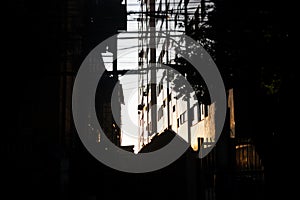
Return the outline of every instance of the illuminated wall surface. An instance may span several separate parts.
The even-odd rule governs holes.
[[[178,94],[172,87],[172,76],[176,76],[179,72],[173,72],[170,70],[157,69],[154,74],[149,70],[139,76],[139,103],[140,107],[139,116],[139,148],[150,142],[155,135],[159,134],[168,129],[173,130],[188,143],[190,143],[194,151],[198,150],[198,138],[202,138],[207,144],[202,147],[208,147],[215,142],[214,114],[215,112],[214,104],[199,104],[194,98],[189,98],[189,109],[187,103],[182,96],[178,98]],[[166,40],[160,33],[149,33],[150,27],[154,28],[167,34],[173,38],[179,39],[180,35],[186,32],[185,24],[190,23],[198,19],[201,12],[201,5],[208,13],[213,11],[213,3],[208,1],[201,4],[200,1],[190,1],[186,6],[184,1],[175,0],[165,1],[141,1],[139,20],[139,70],[150,69],[150,63],[160,63],[166,65],[171,64],[176,65],[176,60],[175,45]],[[150,34],[156,35],[155,46],[155,53],[148,48],[152,41],[150,41]],[[155,76],[156,81],[155,92],[151,86],[153,78]],[[157,123],[153,123],[153,116],[152,112],[157,112],[156,117]],[[153,97],[155,97],[156,104],[156,108],[152,108]],[[206,17],[203,17],[202,22],[208,21]],[[194,92],[189,94],[192,97],[196,94]],[[154,96],[150,93],[154,92],[158,94]],[[152,132],[155,125],[156,133]],[[200,21],[196,26],[200,26]],[[191,120],[191,124],[187,123]]]

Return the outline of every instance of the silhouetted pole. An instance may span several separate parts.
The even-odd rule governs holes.
[[[170,95],[169,96],[170,91],[169,86],[170,88],[169,79],[169,70],[170,69],[166,68],[166,72],[167,88],[167,97],[166,101],[167,105],[167,128],[170,129],[171,129],[170,122],[170,118],[171,114],[170,113],[170,109],[169,102],[171,102]],[[165,24],[167,37],[166,44],[167,42],[165,51],[166,53],[166,63],[169,64],[169,49],[168,51],[169,44],[168,35],[169,37],[168,30],[168,24],[169,20],[168,19],[168,15],[165,15]],[[165,8],[167,12],[168,4],[168,0],[165,0]]]
[[[152,129],[150,134],[152,135],[157,133],[157,103],[156,84],[156,38],[156,33],[155,28],[156,24],[155,21],[156,21],[154,13],[155,13],[155,0],[150,0],[150,14],[151,12],[150,19],[150,64],[151,72],[150,70],[151,76],[150,74],[151,92],[151,115]]]
[[[198,153],[197,157],[200,158],[200,162],[199,160],[200,165],[198,170],[199,174],[199,195],[200,199],[204,199],[205,198],[205,194],[204,191],[205,193],[204,181],[204,177],[203,160],[202,156],[203,150],[203,145],[204,139],[203,137],[199,137],[197,138],[198,146]]]
[[[188,188],[188,199],[191,200],[196,200],[197,198],[197,184],[196,179],[197,175],[196,160],[196,156],[192,149],[191,148],[191,129],[192,123],[191,118],[192,120],[190,109],[190,96],[192,91],[189,91],[188,85],[186,85],[186,90],[185,92],[187,104],[187,129],[188,139],[189,149],[187,152],[187,176],[188,184],[187,182]],[[187,10],[188,0],[184,0],[184,19],[185,33],[188,34],[188,28],[187,30],[188,20],[188,14]],[[185,75],[186,80],[187,82],[187,75]],[[188,49],[187,46],[186,49]]]
[[[113,57],[113,75],[114,79],[118,79],[118,73],[117,60],[118,44],[117,40],[118,41],[117,37],[116,36],[115,38],[112,49]]]

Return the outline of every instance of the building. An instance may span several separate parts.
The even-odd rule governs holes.
[[[113,104],[116,110],[121,110],[121,104],[124,104],[124,99],[122,86],[116,78],[110,77],[111,73],[107,72],[101,77],[99,84],[97,88],[95,104],[96,108],[96,112],[98,119],[100,125],[105,134],[112,143],[119,147],[121,146],[121,127],[118,126],[121,124],[121,112],[116,112],[113,116],[112,106],[111,108],[112,103],[112,99],[114,100]],[[99,131],[98,136],[98,143],[101,139],[101,134]],[[113,94],[116,94],[112,97],[112,96]],[[92,128],[94,127],[89,127]]]
[[[76,73],[79,68],[82,61],[90,52],[94,48],[106,39],[122,30],[126,30],[126,5],[118,0],[110,1],[106,0],[102,1],[95,0],[89,1],[71,0],[66,2],[66,8],[65,17],[63,21],[63,27],[66,38],[62,48],[64,61],[63,59],[61,66],[61,83],[60,87],[61,93],[61,102],[60,107],[62,115],[62,136],[61,140],[66,143],[67,148],[76,146],[78,142],[74,134],[76,131],[71,119],[72,115],[71,109],[72,89]],[[117,52],[117,40],[112,43],[107,45],[106,49],[102,49],[99,58],[105,65],[109,64],[111,66],[101,79],[99,86],[105,87],[107,90],[103,91],[98,90],[96,96],[101,98],[97,99],[96,103],[98,115],[98,120],[104,128],[108,138],[116,145],[120,147],[120,128],[114,122],[110,105],[111,95],[112,91],[116,87],[118,91],[119,95],[117,99],[120,111],[123,97],[122,88],[118,81]],[[107,52],[114,62],[106,63]],[[87,131],[93,128],[87,119]],[[116,116],[116,120],[120,121],[121,116]],[[94,68],[90,70],[100,70]]]
[[[199,75],[195,77],[193,73],[185,73],[190,66],[179,56],[175,49],[176,45],[166,40],[168,36],[179,39],[182,34],[195,33],[191,31],[194,26],[194,30],[203,23],[207,21],[206,13],[211,11],[211,9],[207,9],[207,5],[213,6],[212,2],[202,1],[197,2],[193,1],[159,1],[149,0],[147,1],[141,1],[140,7],[139,28],[139,70],[145,72],[140,74],[139,79],[139,122],[140,126],[139,131],[139,148],[147,145],[156,134],[160,134],[166,130],[173,130],[187,142],[191,144],[192,148],[196,151],[198,150],[198,140],[200,139],[207,143],[202,147],[208,147],[214,144],[215,140],[214,125],[214,103],[209,101],[208,93],[203,94],[206,87],[202,79]],[[186,99],[186,95],[182,95],[183,91],[178,91],[174,85],[178,78],[178,74],[182,79],[190,81],[198,79],[194,85],[198,87],[195,92],[189,92],[190,98]],[[165,70],[164,66],[171,66]],[[154,43],[156,48],[151,48]],[[165,37],[159,34],[167,34]]]
[[[217,57],[214,32],[217,28],[212,26],[214,22],[209,22],[209,16],[215,12],[215,6],[214,1],[174,1],[170,0],[166,1],[145,0],[140,3],[139,32],[139,69],[141,73],[139,79],[139,103],[138,107],[139,113],[139,148],[141,153],[158,150],[174,138],[168,135],[175,133],[192,146],[185,155],[189,160],[175,162],[175,165],[180,165],[179,162],[193,163],[191,168],[186,170],[191,171],[185,176],[190,180],[189,191],[192,200],[196,196],[206,199],[218,199],[222,198],[235,199],[243,198],[247,192],[252,191],[255,198],[262,198],[264,179],[264,169],[263,165],[252,140],[236,138],[235,98],[232,87],[227,78],[225,79],[228,108],[224,128],[217,143],[216,138],[214,119],[215,111],[215,103],[210,101],[209,95],[205,84],[201,76],[195,75],[195,71],[191,70],[192,66],[181,57],[176,51],[173,44],[164,39],[163,35],[177,37],[183,33],[191,37],[202,45],[211,55],[215,59]],[[183,90],[176,89],[176,76],[179,72],[182,78],[188,81],[193,87],[194,91],[187,93]],[[201,148],[206,148],[217,145],[206,158],[194,160],[190,157],[199,156],[196,152],[201,153]],[[196,184],[200,190],[192,189]],[[221,66],[221,72],[225,73]],[[239,193],[239,189],[244,190]]]

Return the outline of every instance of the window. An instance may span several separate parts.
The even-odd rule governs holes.
[[[185,112],[181,114],[180,117],[180,125],[181,125],[186,122],[187,118],[187,112]]]
[[[198,104],[197,108],[198,106],[197,113],[198,117],[198,121],[199,121],[203,120],[201,118],[201,104]]]
[[[163,89],[163,84],[162,80],[161,80],[157,87],[157,96],[159,96],[159,95]]]
[[[176,108],[174,104],[173,108],[173,112],[175,112]]]
[[[158,111],[158,120],[160,120],[163,116],[163,106],[161,106]]]
[[[149,127],[148,125],[149,129],[149,131],[148,129],[149,133],[152,133],[152,124],[153,123],[149,122]]]
[[[204,114],[206,118],[208,115],[208,105],[205,105],[204,108]]]
[[[158,97],[161,91],[160,90],[160,85],[157,85],[157,95]]]

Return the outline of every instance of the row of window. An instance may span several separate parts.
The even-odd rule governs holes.
[[[203,104],[201,104],[199,108],[196,104],[193,108],[190,109],[190,119],[193,123],[194,124],[202,120],[206,117],[208,116],[208,106]],[[188,111],[184,111],[181,115],[180,113],[178,120],[177,118],[177,127],[179,127],[184,124],[187,120],[188,119],[187,112]],[[158,110],[157,116],[158,120],[158,121],[162,119],[164,115],[164,111],[165,105],[164,103]],[[151,122],[150,122],[148,127],[147,125],[146,129],[147,131],[149,126],[149,130],[151,133]],[[176,110],[176,106],[174,104],[173,106],[173,112],[177,111]],[[194,123],[193,121],[196,119],[196,120]]]
[[[185,110],[185,112],[181,114],[177,120],[177,127],[178,127],[183,124],[187,121],[187,113]]]
[[[208,105],[201,104],[198,110],[198,106],[195,105],[194,107],[190,109],[191,114],[190,115],[190,119],[188,119],[194,123],[192,124],[194,124],[202,120],[206,117],[208,116]],[[186,111],[182,113],[177,120],[177,127],[179,127],[186,122],[188,117],[187,115],[187,111]],[[175,106],[173,106],[173,113],[175,110]],[[198,120],[194,122],[193,122],[196,118]]]

